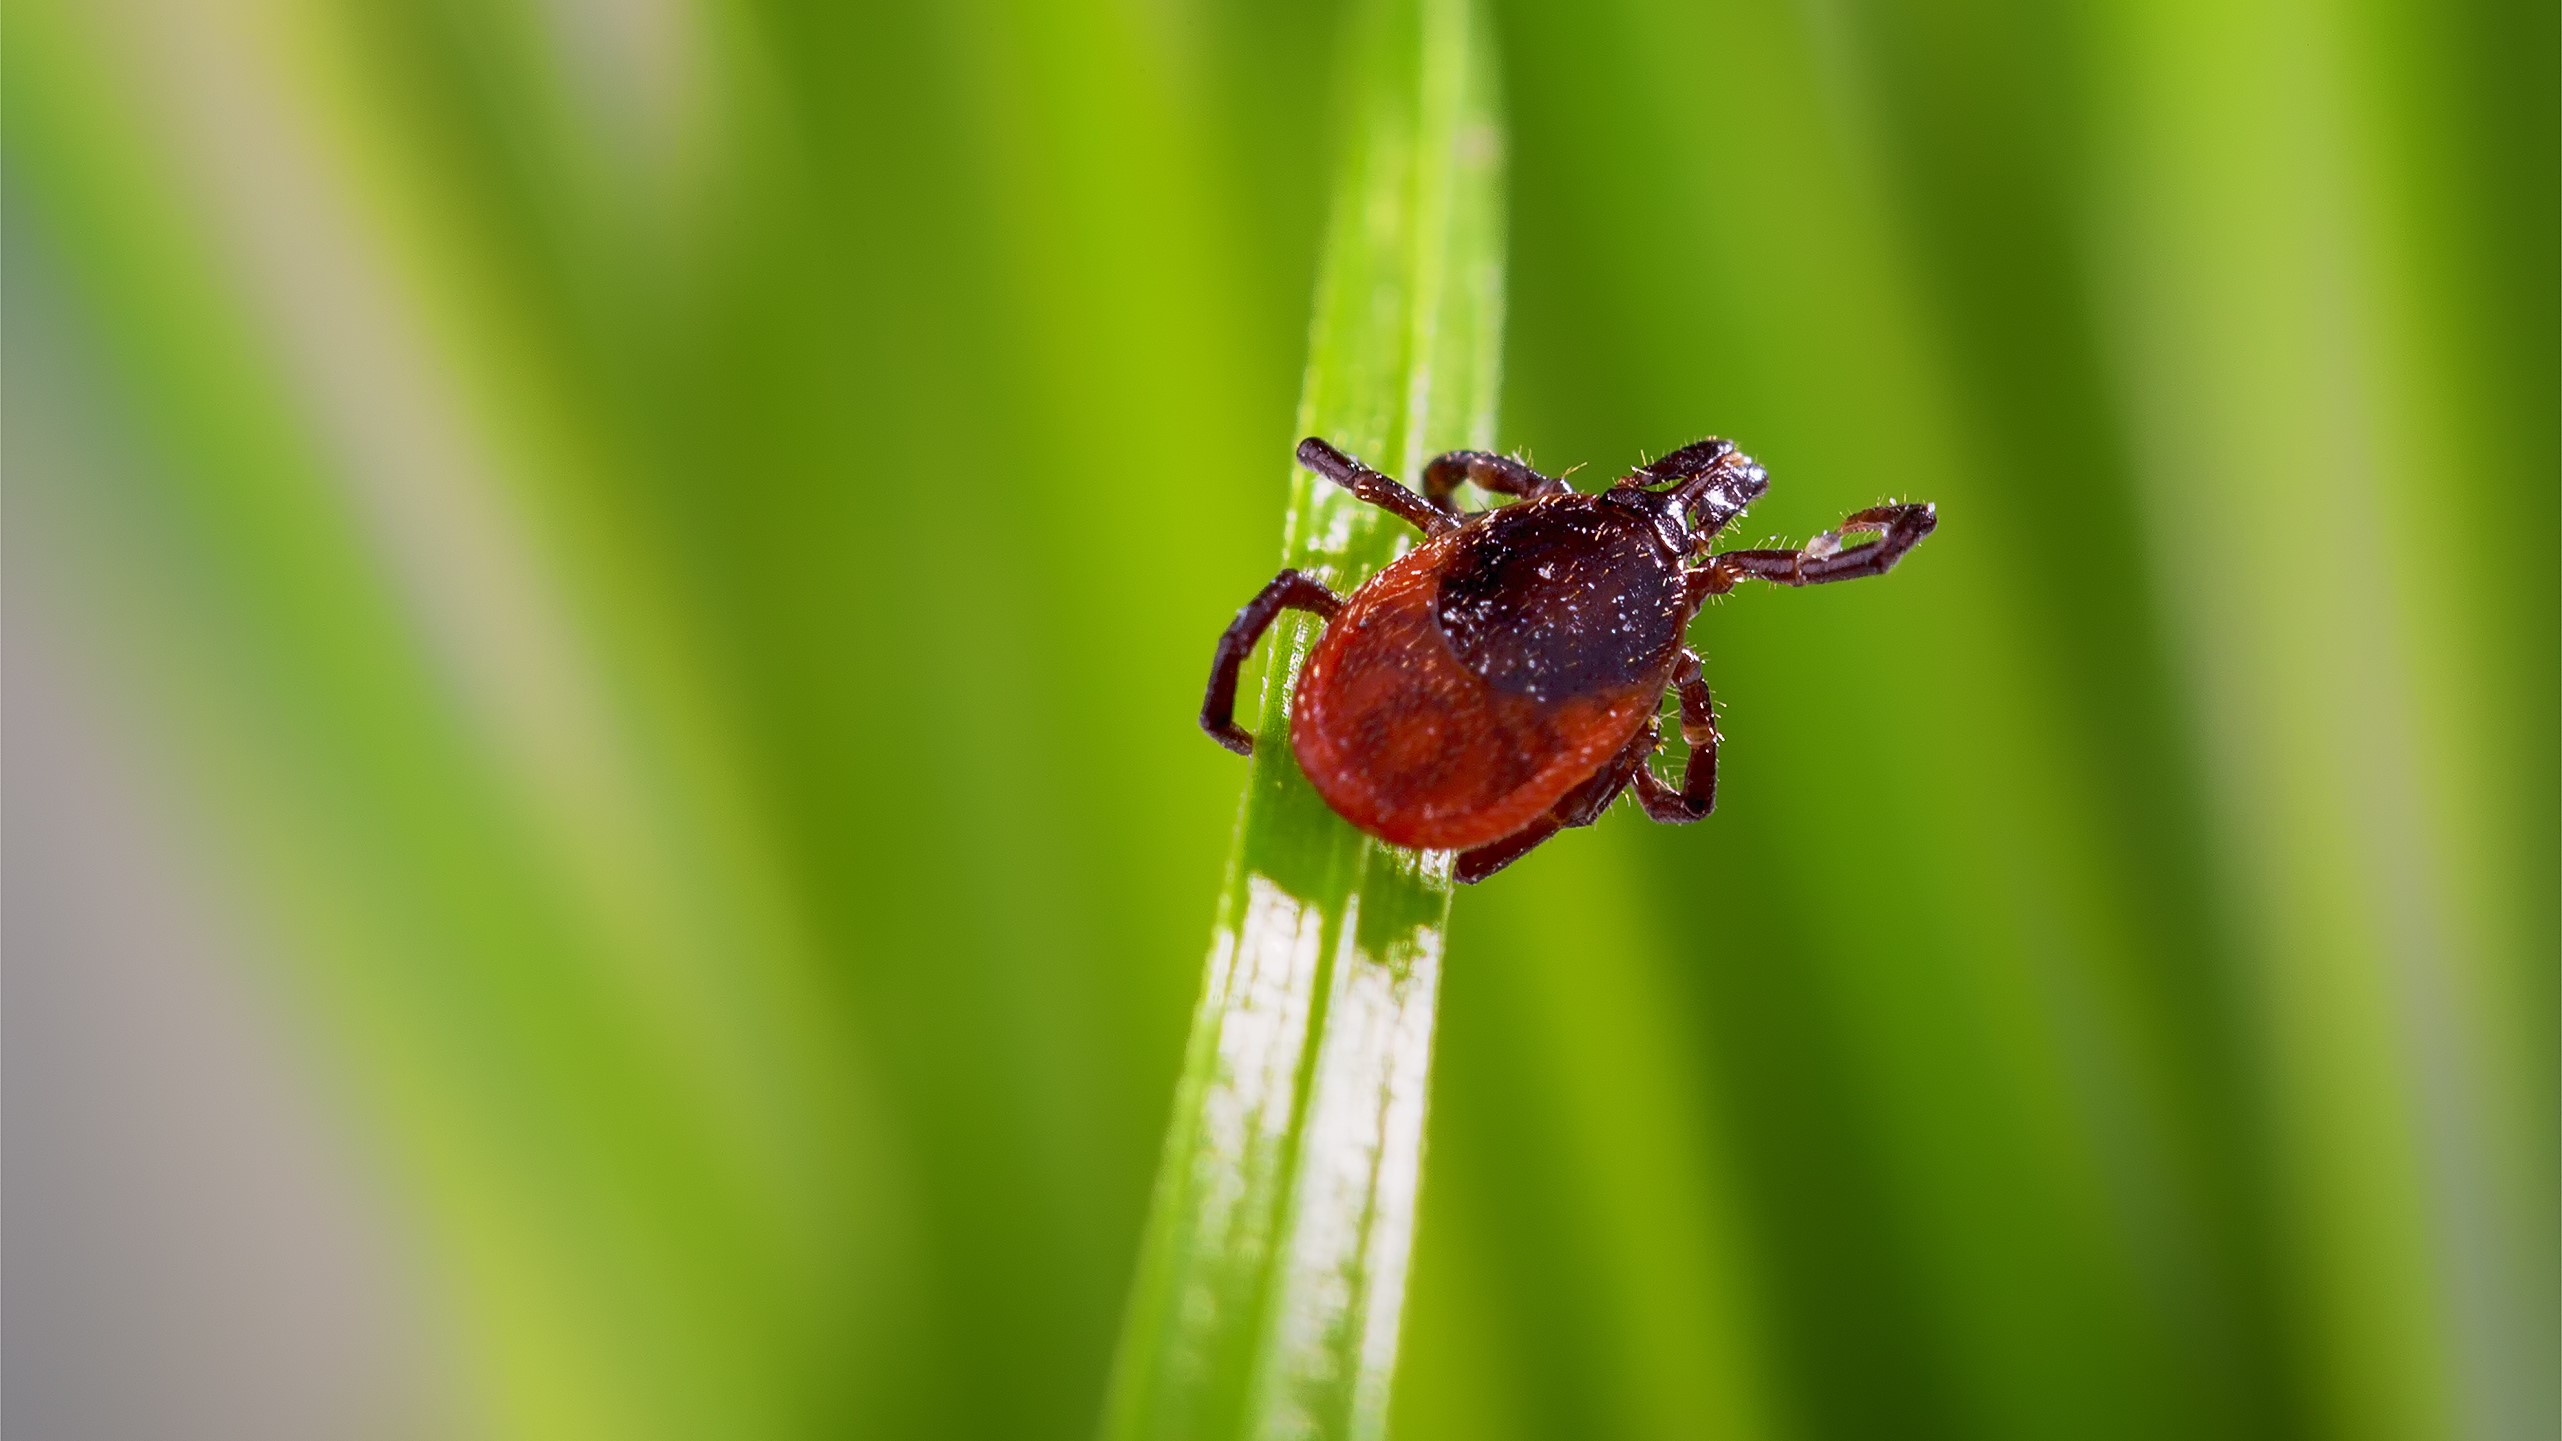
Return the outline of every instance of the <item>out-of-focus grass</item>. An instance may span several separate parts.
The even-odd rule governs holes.
[[[1325,6],[944,5],[18,2],[0,13],[7,233],[8,565],[95,670],[314,1039],[309,1068],[387,1180],[458,1349],[467,1429],[522,1435],[1090,1434],[1141,1226],[1239,777],[1190,724],[1209,639],[1270,563],[1331,138]],[[1393,1429],[1427,1435],[2534,1436],[2553,1432],[2557,790],[2556,47],[2551,9],[2497,4],[1612,4],[1498,10],[1514,141],[1508,429],[1546,464],[1613,466],[1707,430],[1739,437],[1775,474],[1752,530],[1800,537],[1889,492],[1939,500],[1941,532],[1886,582],[1733,598],[1700,624],[1730,738],[1719,816],[1679,831],[1612,816],[1461,899],[1446,960],[1426,1188]]]
[[[1721,813],[1699,836],[1611,826],[1456,918],[1434,1162],[1442,1185],[1426,1209],[1414,1326],[1475,1329],[1448,1373],[1419,1339],[1406,1392],[1416,1424],[1463,1397],[1492,1434],[1555,1434],[1601,1395],[1630,1432],[1674,1430],[1729,1406],[1703,1354],[1783,1380],[1787,1425],[1831,1434],[2527,1435],[2550,1425],[2551,1221],[2552,890],[2510,866],[2552,858],[2552,403],[2521,388],[2554,372],[2550,217],[2552,125],[2511,108],[2552,92],[2541,21],[2510,11],[2114,6],[2068,18],[2015,6],[1883,7],[1809,27],[1788,7],[1743,5],[1700,18],[1666,7],[1506,11],[1517,142],[1513,431],[1561,462],[1685,435],[1704,405],[1773,468],[1774,492],[1748,524],[1796,536],[1886,491],[1938,498],[1942,532],[1887,583],[1733,599],[1701,624],[1729,735]],[[1687,1193],[1732,1207],[1695,1266],[1662,1263],[1660,1207]],[[1475,1320],[1575,1311],[1630,1319],[1550,1365],[1555,1328]],[[1687,1103],[1603,1107],[1577,1090],[1652,1069]],[[1759,1321],[1733,1350],[1697,1298],[1740,1292]],[[1680,1168],[1613,1175],[1602,1164],[1666,1155]],[[1548,1263],[1495,1273],[1467,1258],[1496,1253]]]

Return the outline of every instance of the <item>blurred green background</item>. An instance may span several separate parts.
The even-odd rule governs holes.
[[[8,760],[8,1423],[30,1435],[1085,1436],[1094,1428],[1243,771],[1192,723],[1212,637],[1272,568],[1328,161],[1336,6],[1154,0],[841,5],[672,0],[13,0],[4,26]],[[1505,441],[1588,484],[1702,432],[1737,436],[1775,477],[1744,538],[1802,537],[1888,494],[1937,500],[1941,532],[1887,582],[1732,597],[1698,627],[1729,735],[1720,813],[1679,831],[1618,814],[1458,899],[1447,969],[1395,1430],[1404,1437],[2545,1437],[2556,1432],[2557,795],[2562,789],[2556,14],[2550,5],[2389,0],[1615,0],[1576,6],[1497,5],[1514,150]],[[190,1055],[286,1078],[233,1098]]]

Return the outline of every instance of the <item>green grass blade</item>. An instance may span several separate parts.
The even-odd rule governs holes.
[[[1370,840],[1331,814],[1298,771],[1286,742],[1286,695],[1317,626],[1292,615],[1271,633],[1248,788],[1107,1410],[1106,1435],[1119,1438],[1247,1435],[1378,1436],[1384,1427],[1419,1180],[1425,1092],[1450,881],[1447,857],[1403,854]],[[1322,264],[1299,426],[1407,478],[1440,449],[1492,445],[1499,370],[1503,260],[1501,146],[1487,30],[1468,0],[1381,0],[1357,12],[1345,59],[1346,142]],[[1294,472],[1283,561],[1348,589],[1392,558],[1412,532],[1304,472]]]

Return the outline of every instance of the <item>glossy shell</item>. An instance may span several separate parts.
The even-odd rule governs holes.
[[[1531,824],[1619,753],[1655,710],[1678,657],[1687,612],[1678,556],[1654,516],[1603,496],[1565,493],[1508,506],[1425,543],[1362,585],[1320,635],[1293,700],[1290,739],[1300,766],[1329,805],[1354,824],[1396,845],[1459,850],[1489,844]]]

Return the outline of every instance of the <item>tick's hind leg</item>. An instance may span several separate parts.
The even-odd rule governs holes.
[[[1562,492],[1570,489],[1562,479],[1545,475],[1520,460],[1479,451],[1453,451],[1434,457],[1423,472],[1423,496],[1429,502],[1447,508],[1458,485],[1470,481],[1489,492],[1527,498]]]
[[[1701,661],[1695,653],[1684,648],[1674,678],[1680,701],[1682,735],[1690,748],[1681,786],[1676,788],[1657,775],[1650,764],[1640,764],[1633,776],[1639,802],[1651,819],[1664,824],[1686,824],[1704,818],[1715,810],[1719,735],[1715,727],[1712,698],[1703,677]]]
[[[1459,524],[1457,515],[1445,506],[1414,493],[1393,479],[1361,463],[1320,438],[1312,436],[1301,440],[1295,454],[1301,465],[1351,491],[1359,499],[1395,513],[1431,537],[1453,529]]]
[[[1739,579],[1756,578],[1793,586],[1820,584],[1883,574],[1936,528],[1935,507],[1928,503],[1874,507],[1847,517],[1838,530],[1819,537],[1801,550],[1741,550],[1719,553],[1688,574],[1692,598],[1728,592]],[[1840,543],[1842,535],[1876,533],[1878,540],[1845,550]]]
[[[1488,845],[1461,852],[1454,863],[1454,878],[1461,884],[1475,884],[1527,854],[1563,829],[1592,825],[1643,769],[1659,738],[1652,724],[1639,732],[1624,750],[1599,772],[1561,800],[1547,814],[1520,831]]]
[[[1222,745],[1240,755],[1252,755],[1253,737],[1233,721],[1233,705],[1241,666],[1265,630],[1283,609],[1300,609],[1330,619],[1340,610],[1343,601],[1319,582],[1294,569],[1284,569],[1244,607],[1219,639],[1200,717],[1201,727]]]

